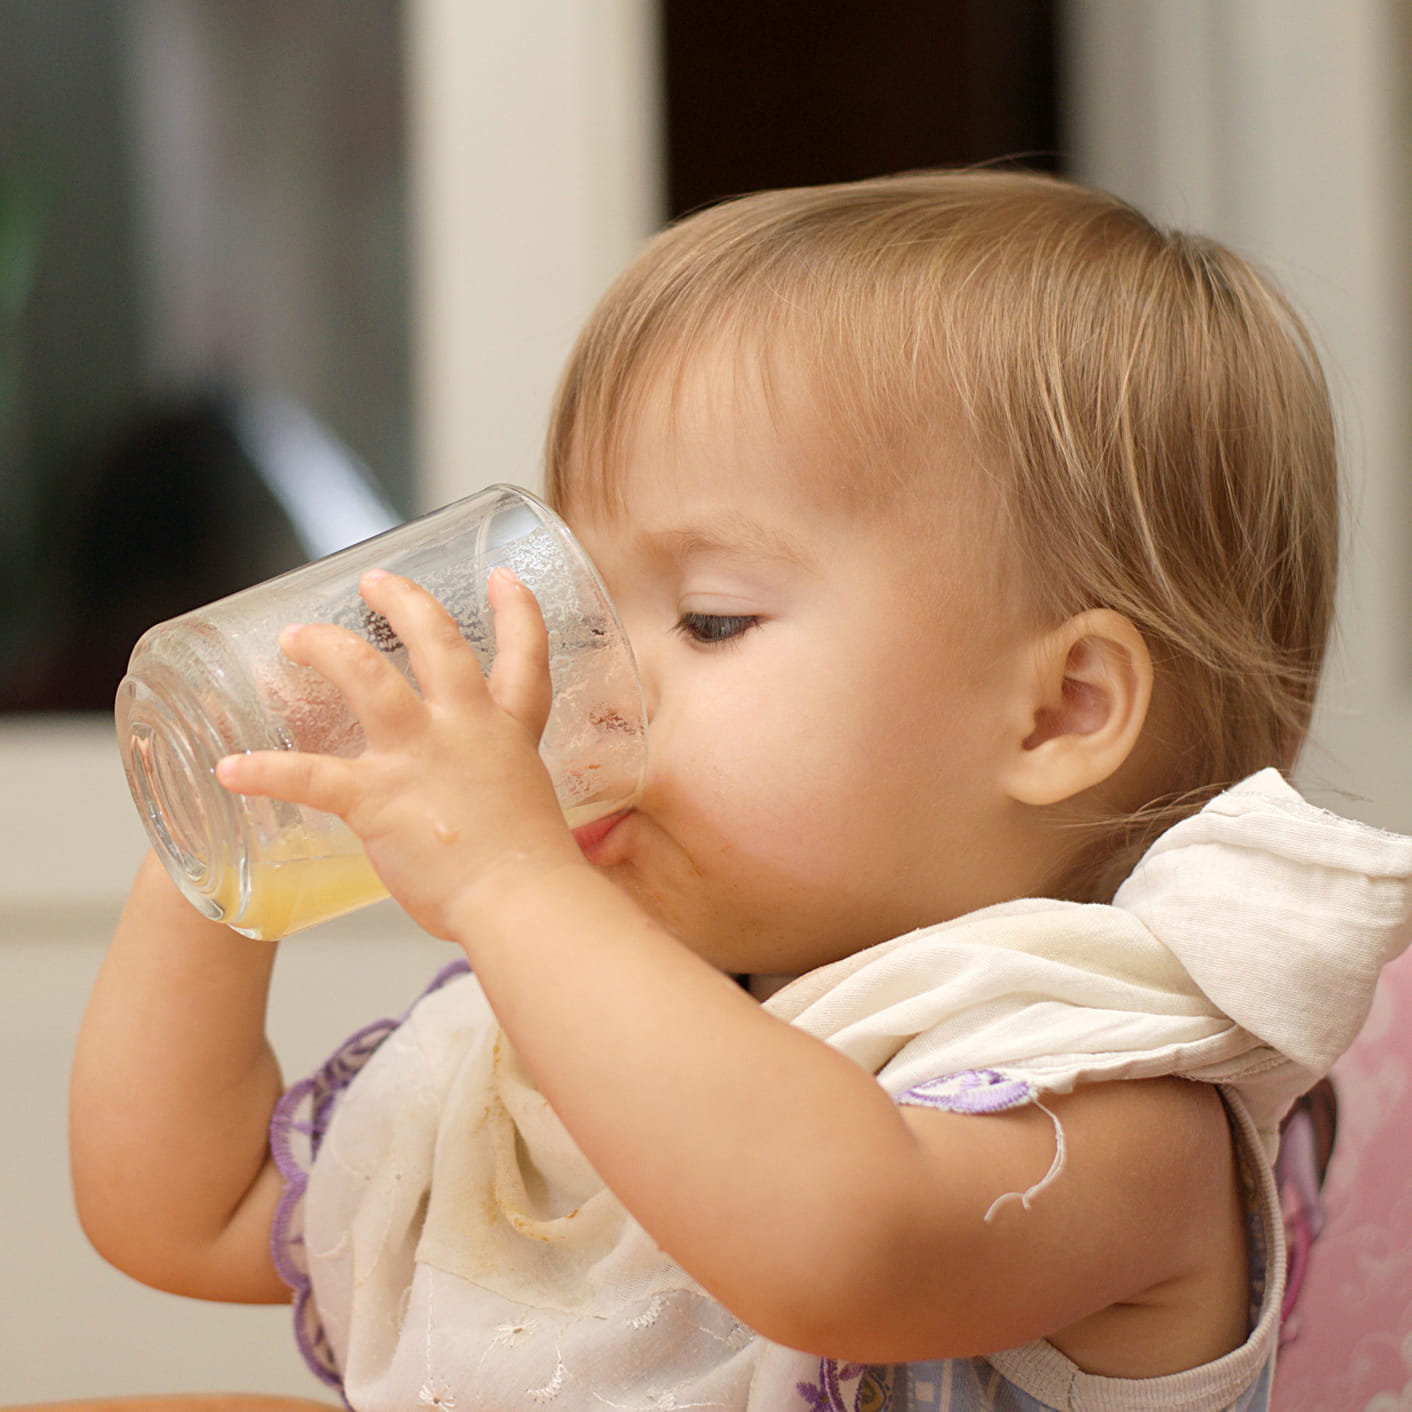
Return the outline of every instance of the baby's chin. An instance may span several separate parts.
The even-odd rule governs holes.
[[[734,976],[752,973],[765,957],[755,938],[739,927],[721,923],[718,919],[704,915],[672,889],[650,882],[631,861],[616,865],[599,868],[602,875],[627,896],[654,922],[688,949],[719,971]]]
[[[734,977],[763,975],[795,977],[846,956],[882,938],[847,936],[826,928],[816,932],[781,929],[778,917],[800,915],[800,906],[760,905],[752,916],[740,889],[727,877],[708,875],[681,846],[666,838],[641,816],[629,813],[623,824],[609,832],[595,857],[585,850],[599,873],[635,903],[654,922],[715,969]],[[608,850],[621,842],[621,856],[606,862]]]

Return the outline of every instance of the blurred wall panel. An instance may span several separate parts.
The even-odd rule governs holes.
[[[1412,248],[1407,237],[1412,209],[1412,9],[1401,0],[1067,0],[1062,50],[1068,57],[1066,118],[1077,175],[1135,201],[1159,220],[1206,230],[1269,268],[1313,324],[1337,401],[1348,485],[1345,560],[1336,644],[1301,777],[1327,803],[1386,827],[1412,832],[1412,638],[1407,627],[1412,596]]]

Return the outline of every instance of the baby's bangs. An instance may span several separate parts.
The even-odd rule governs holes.
[[[617,502],[628,440],[648,400],[664,396],[675,404],[708,359],[725,395],[736,389],[758,394],[781,430],[802,425],[835,441],[838,457],[820,471],[831,487],[866,504],[883,500],[903,484],[917,456],[901,454],[945,414],[954,429],[955,400],[944,392],[948,373],[938,358],[938,327],[946,323],[945,286],[909,261],[879,259],[879,247],[792,241],[735,261],[705,259],[688,280],[676,269],[611,289],[575,348],[560,386],[547,444],[547,492],[556,505],[569,495],[586,508],[611,509]]]

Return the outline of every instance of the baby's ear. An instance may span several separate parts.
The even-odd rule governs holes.
[[[1097,609],[1078,614],[1038,639],[1023,714],[1003,784],[1010,797],[1023,804],[1045,806],[1065,801],[1111,778],[1127,760],[1139,740],[1151,700],[1153,677],[1152,659],[1141,634],[1127,617],[1113,610]]]

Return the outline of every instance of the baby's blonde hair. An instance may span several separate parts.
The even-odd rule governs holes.
[[[1126,203],[1070,183],[1030,173],[976,170],[911,174],[840,185],[766,192],[707,208],[661,233],[604,297],[569,360],[550,426],[547,471],[551,499],[589,483],[611,496],[613,460],[642,396],[709,345],[765,356],[782,349],[811,382],[817,407],[855,454],[852,494],[877,501],[926,481],[928,443],[964,432],[1024,577],[1023,590],[1041,618],[1057,622],[1092,606],[1123,612],[1142,632],[1156,664],[1165,774],[1159,794],[1098,828],[1062,885],[1068,896],[1105,897],[1157,831],[1227,785],[1268,764],[1290,770],[1307,730],[1331,623],[1339,528],[1332,408],[1310,335],[1278,289],[1247,262],[1209,239],[1159,229]]]

